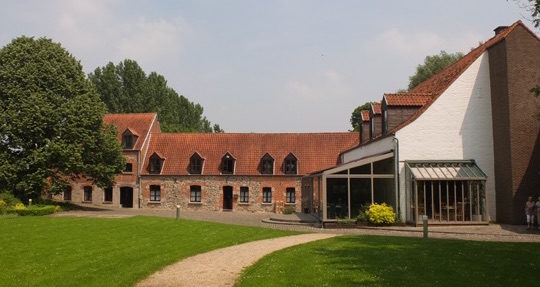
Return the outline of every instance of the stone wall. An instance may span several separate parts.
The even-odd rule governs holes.
[[[142,208],[174,208],[177,204],[183,209],[215,211],[223,210],[223,187],[227,186],[231,186],[233,190],[233,210],[256,212],[281,212],[280,207],[289,206],[294,206],[297,212],[301,212],[301,197],[302,193],[301,176],[217,176],[192,175],[188,176],[143,176],[141,181],[142,203]],[[190,186],[195,185],[201,186],[201,203],[190,202]],[[159,185],[161,190],[161,201],[157,202],[150,202],[150,185]],[[262,203],[262,189],[265,187],[270,187],[272,191],[272,203]],[[286,204],[286,188],[295,188],[295,195],[296,199],[294,204]],[[249,199],[247,203],[240,203],[240,187],[249,187]]]

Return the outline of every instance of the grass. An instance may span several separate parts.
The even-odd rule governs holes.
[[[24,217],[0,216],[0,286],[130,286],[165,266],[186,257],[211,250],[244,242],[293,234],[293,232],[185,220],[177,221],[173,219],[152,217],[138,217],[118,219],[54,217]]]
[[[265,257],[254,265],[245,270],[236,286],[451,286],[538,286],[538,274],[540,274],[540,244],[528,243],[475,242],[471,241],[447,240],[370,236],[348,236],[314,242],[282,250]]]

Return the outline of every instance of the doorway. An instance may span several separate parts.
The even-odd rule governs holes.
[[[133,188],[129,187],[121,187],[120,190],[120,203],[123,208],[133,208]]]
[[[224,186],[223,189],[223,210],[232,210],[233,208],[233,187],[231,186]]]

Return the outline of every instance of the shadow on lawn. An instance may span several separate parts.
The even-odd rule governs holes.
[[[342,237],[336,238],[337,244],[325,245],[321,244],[311,250],[315,256],[322,259],[322,264],[331,272],[335,270],[339,271],[334,275],[339,281],[339,286],[379,286],[384,285],[401,286],[405,285],[428,286],[512,286],[530,283],[534,285],[534,276],[519,276],[525,274],[538,274],[539,266],[534,258],[540,258],[540,252],[536,251],[532,255],[531,250],[538,250],[537,245],[518,244],[445,240],[368,236],[370,237]]]

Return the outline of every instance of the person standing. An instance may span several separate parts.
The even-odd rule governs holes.
[[[532,196],[529,196],[527,201],[525,205],[525,210],[527,222],[527,226],[528,225],[527,229],[531,229],[532,225],[534,221],[534,212],[535,204],[532,199]]]
[[[539,230],[540,228],[540,221],[539,223],[540,217],[540,196],[539,196],[537,201],[536,202],[535,206],[536,212],[536,217],[538,228]]]

